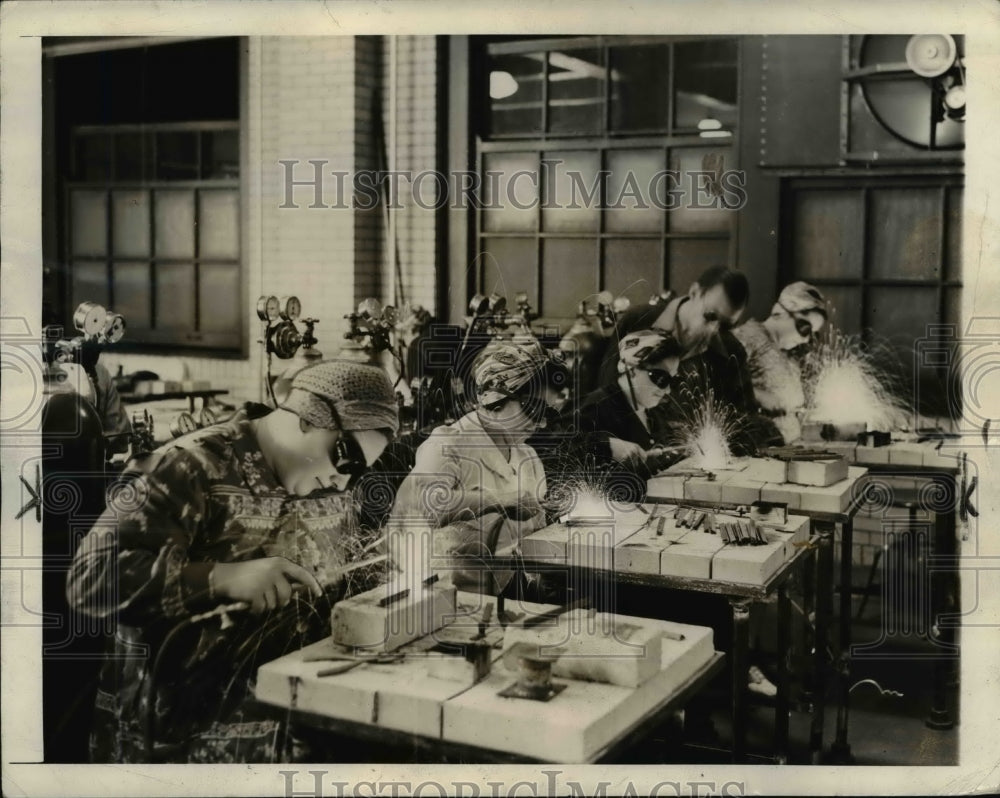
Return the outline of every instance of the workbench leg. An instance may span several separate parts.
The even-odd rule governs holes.
[[[790,630],[790,603],[787,590],[787,581],[779,587],[777,597],[777,637],[776,644],[778,656],[777,669],[777,690],[775,712],[775,755],[778,764],[786,764],[788,760],[789,714],[789,670],[788,666]]]
[[[749,603],[745,600],[730,599],[733,621],[732,659],[732,711],[733,743],[732,758],[734,763],[744,762],[746,751],[747,701],[747,673],[749,665]]]
[[[816,557],[815,604],[815,624],[812,639],[813,672],[812,677],[812,712],[809,749],[812,764],[820,764],[822,758],[826,692],[826,657],[832,608],[833,586],[833,560],[832,553],[833,529],[831,525],[817,523],[816,530],[818,534]]]
[[[958,592],[957,578],[954,572],[934,571],[931,578],[932,599],[931,636],[935,625],[938,630],[937,642],[941,648],[941,657],[934,662],[932,707],[926,722],[927,727],[937,730],[945,730],[953,728],[955,722],[949,708],[949,687],[955,665],[954,648],[956,635],[954,627],[943,622],[941,616],[946,613],[951,614],[957,612]],[[951,563],[957,551],[955,512],[936,512],[935,537],[931,563],[939,556]],[[954,476],[942,474],[935,477],[939,483],[949,479],[950,483],[937,486],[939,495],[957,495],[958,487]]]
[[[814,625],[815,619],[816,574],[818,560],[815,549],[812,545],[803,560],[800,579],[802,608],[800,648],[796,651],[797,673],[800,688],[797,702],[797,706],[811,708],[814,701],[815,686],[813,679],[811,653],[814,647],[815,633]]]
[[[850,764],[853,760],[848,739],[849,709],[851,680],[852,608],[853,521],[849,520],[841,526],[840,579],[839,636],[836,685],[837,693],[837,714],[836,737],[831,747],[831,757],[833,762],[839,764]]]

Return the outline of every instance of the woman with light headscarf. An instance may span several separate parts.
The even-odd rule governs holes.
[[[827,319],[826,301],[820,291],[807,283],[799,281],[790,284],[781,291],[768,318],[761,322],[751,319],[733,330],[733,334],[745,348],[755,397],[763,412],[772,419],[786,444],[798,440],[801,435],[800,412],[804,409],[805,401],[801,369],[795,354],[811,347]]]
[[[512,550],[521,537],[545,526],[546,519],[540,503],[547,489],[542,461],[526,440],[551,420],[565,402],[566,368],[533,339],[522,341],[497,341],[486,347],[473,366],[473,381],[476,393],[476,407],[454,423],[436,428],[417,451],[414,467],[399,488],[390,520],[390,556],[401,570],[430,572],[431,563],[401,561],[420,554],[400,537],[429,529],[434,555],[458,554],[478,558],[480,565],[451,572],[453,581],[461,587],[497,594],[504,590],[513,574],[492,569],[489,558],[498,552]]]

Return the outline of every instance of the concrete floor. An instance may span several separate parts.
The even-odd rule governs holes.
[[[850,751],[855,765],[958,765],[958,725],[957,686],[950,690],[949,700],[955,725],[951,730],[933,730],[924,724],[931,706],[935,647],[919,634],[894,634],[865,657],[852,660],[852,684],[848,732]],[[731,745],[729,694],[724,680],[717,682],[701,698],[711,720],[711,728],[699,723],[696,731],[666,727],[629,755],[629,762],[722,763],[730,761],[724,749]],[[762,758],[771,754],[774,723],[773,706],[757,703],[750,706],[748,724],[748,749],[750,762],[770,763]],[[796,706],[790,716],[789,764],[809,764],[810,717],[807,706]],[[880,595],[871,595],[862,616],[852,626],[854,646],[876,643],[882,639],[883,603]],[[824,736],[824,762],[834,763],[829,751],[836,733],[836,709],[832,700],[832,684],[828,684]],[[854,585],[865,585],[867,569],[856,568]],[[860,605],[860,595],[853,600],[855,615]],[[869,678],[878,684],[859,683]],[[765,671],[774,673],[764,660]]]

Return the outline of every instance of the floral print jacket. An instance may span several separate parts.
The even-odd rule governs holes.
[[[104,513],[80,545],[68,576],[67,591],[71,605],[89,616],[116,619],[119,628],[102,673],[90,750],[95,761],[272,761],[288,757],[288,737],[274,720],[255,716],[246,703],[258,665],[328,634],[330,607],[343,588],[342,570],[359,538],[353,495],[324,490],[300,498],[286,492],[265,461],[253,433],[252,421],[270,411],[262,405],[248,405],[225,423],[195,432],[157,450],[142,463],[132,463],[128,477],[113,484]],[[242,561],[280,555],[312,571],[326,591],[320,600],[298,593],[285,608],[254,617],[236,606],[223,613],[210,593],[208,575],[214,563]]]

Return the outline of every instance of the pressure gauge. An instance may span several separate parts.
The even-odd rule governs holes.
[[[357,313],[361,318],[378,319],[381,315],[382,311],[382,307],[378,300],[371,298],[367,298],[359,303]]]
[[[171,435],[175,438],[185,435],[198,429],[198,425],[194,418],[190,413],[185,411],[179,414],[175,420],[171,423],[170,428]]]
[[[279,315],[279,299],[275,296],[266,296],[262,295],[257,301],[256,310],[259,320],[266,322],[276,320]]]
[[[74,314],[73,319],[75,328],[87,336],[96,336],[104,328],[107,312],[105,308],[95,302],[84,302],[79,305]]]
[[[507,302],[506,298],[496,293],[492,293],[488,299],[488,306],[491,312],[495,315],[500,315],[506,310]]]
[[[125,320],[122,315],[108,311],[106,316],[102,334],[105,341],[112,344],[116,343],[122,339],[125,333]]]
[[[301,303],[297,296],[283,296],[279,303],[279,314],[282,319],[293,321],[300,317],[301,311]]]
[[[469,310],[473,316],[480,316],[488,310],[489,306],[489,301],[486,296],[479,294],[475,294],[470,301],[469,306]]]

